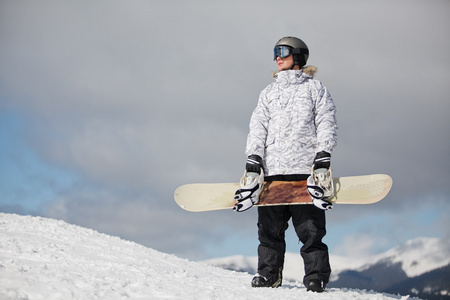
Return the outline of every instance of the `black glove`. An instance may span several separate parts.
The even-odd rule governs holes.
[[[256,155],[251,155],[247,157],[246,170],[249,173],[255,173],[259,174],[261,173],[262,165],[262,159],[260,156]]]
[[[323,151],[322,151],[318,153],[317,153],[315,158],[314,159],[314,170],[320,169],[322,168],[329,169],[331,164],[331,154],[327,152]]]

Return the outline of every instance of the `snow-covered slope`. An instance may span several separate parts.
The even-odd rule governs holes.
[[[332,288],[321,294],[308,293],[301,284],[286,282],[280,289],[255,289],[250,287],[251,274],[225,270],[200,263],[186,260],[150,249],[138,244],[52,219],[0,213],[0,299],[175,299],[334,299],[412,299],[407,296],[398,296],[358,290]]]

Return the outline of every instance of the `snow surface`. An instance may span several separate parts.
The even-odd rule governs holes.
[[[307,292],[303,285],[297,282],[284,282],[282,287],[277,289],[265,288],[256,289],[250,287],[252,274],[230,271],[210,266],[204,263],[190,261],[157,251],[132,242],[53,219],[0,213],[0,299],[122,299],[303,299],[418,299],[407,296],[385,294],[362,290],[332,288],[321,294]]]

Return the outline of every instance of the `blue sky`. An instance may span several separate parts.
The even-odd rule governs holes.
[[[310,48],[309,64],[318,67],[317,76],[329,89],[338,109],[339,141],[331,160],[334,176],[347,176],[386,173],[394,178],[394,187],[386,199],[374,205],[337,206],[327,214],[328,233],[325,239],[332,253],[347,255],[378,253],[409,239],[421,236],[448,237],[450,162],[449,116],[450,41],[441,37],[448,35],[450,5],[449,1],[257,1],[231,1],[227,2],[197,1],[38,1],[1,1],[0,8],[0,184],[0,211],[52,217],[138,242],[161,251],[192,259],[201,259],[239,254],[256,256],[257,234],[255,209],[241,214],[230,211],[190,213],[178,208],[173,199],[173,192],[179,185],[195,182],[237,182],[242,175],[245,163],[244,151],[249,119],[260,92],[272,80],[271,73],[277,68],[272,59],[272,47],[281,36],[292,35],[302,38]],[[300,246],[291,227],[287,234],[288,251],[297,252]]]
[[[20,117],[13,112],[4,110],[0,111],[0,163],[2,166],[2,171],[0,179],[0,185],[1,195],[0,204],[5,212],[18,210],[18,212],[29,213],[35,213],[38,211],[55,197],[58,191],[72,184],[73,178],[69,172],[62,170],[51,164],[46,163],[40,160],[39,156],[27,145],[24,126]]]

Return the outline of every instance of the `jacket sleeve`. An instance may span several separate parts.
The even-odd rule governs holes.
[[[337,134],[338,128],[336,118],[336,108],[331,96],[326,87],[325,87],[320,83],[319,85],[317,98],[315,107],[316,111],[315,118],[316,126],[317,142],[318,142],[317,146],[316,153],[323,151],[330,153],[332,152],[337,144]]]
[[[263,158],[265,153],[265,146],[268,130],[268,126],[270,118],[269,111],[267,106],[266,97],[266,89],[261,92],[258,101],[258,103],[252,114],[250,121],[249,129],[249,133],[247,139],[246,151],[245,152],[247,156],[255,154]]]

